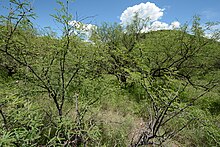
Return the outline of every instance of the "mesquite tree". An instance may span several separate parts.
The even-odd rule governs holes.
[[[1,16],[1,38],[0,45],[1,57],[5,60],[5,64],[1,64],[7,71],[9,66],[14,68],[17,72],[17,83],[25,83],[23,88],[29,90],[29,94],[33,93],[37,91],[45,101],[49,100],[53,105],[53,106],[45,104],[44,112],[48,120],[48,126],[53,125],[49,129],[49,134],[52,133],[48,141],[54,136],[61,139],[63,144],[69,145],[70,144],[78,144],[84,142],[81,131],[85,131],[82,127],[82,123],[86,110],[81,113],[78,105],[79,89],[82,79],[87,77],[87,67],[92,59],[92,50],[86,50],[85,42],[82,41],[72,33],[74,26],[70,25],[70,22],[73,18],[69,11],[69,5],[70,1],[68,0],[65,3],[61,1],[57,1],[60,7],[57,11],[57,14],[51,15],[61,27],[62,33],[60,36],[54,36],[54,32],[43,35],[38,33],[40,32],[35,31],[31,22],[35,15],[33,12],[32,5],[26,1],[12,0],[10,3],[9,16]],[[76,119],[73,125],[68,124],[70,129],[65,132],[65,123],[67,123],[64,118],[68,114],[69,110],[64,111],[65,103],[67,101],[75,101],[75,105]],[[5,113],[1,108],[0,112],[6,127],[7,125],[7,118],[5,117]],[[55,115],[51,109],[55,108],[57,113]],[[8,71],[8,75],[11,76],[13,71]],[[55,128],[56,131],[52,132],[50,130]]]
[[[131,141],[131,146],[150,145],[160,145],[173,137],[181,131],[188,125],[193,123],[198,118],[186,118],[188,121],[177,127],[168,127],[171,121],[177,120],[181,117],[187,117],[187,112],[193,104],[217,85],[219,81],[214,77],[206,81],[206,83],[200,81],[198,77],[203,77],[212,71],[211,70],[214,66],[214,62],[212,63],[206,64],[206,51],[208,50],[215,49],[215,46],[211,46],[219,39],[217,35],[211,39],[209,39],[204,36],[205,30],[200,26],[198,17],[195,17],[191,28],[187,25],[177,30],[154,31],[143,33],[141,30],[149,24],[147,20],[139,20],[138,15],[136,15],[133,22],[128,26],[124,28],[119,25],[105,25],[98,29],[97,37],[105,46],[106,59],[102,61],[103,69],[106,73],[115,75],[125,89],[131,89],[135,86],[143,90],[141,100],[145,99],[146,106],[145,111],[147,115],[146,121],[141,133],[134,137],[134,140]],[[184,98],[183,95],[189,87],[193,87],[198,90],[199,88],[201,93],[193,97]],[[209,23],[206,29],[210,29]]]

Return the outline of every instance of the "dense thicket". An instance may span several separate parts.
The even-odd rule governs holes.
[[[199,18],[195,17],[191,27],[185,26],[177,30],[165,30],[140,33],[142,24],[136,17],[133,23],[126,27],[116,24],[111,25],[105,24],[94,30],[89,43],[72,33],[74,26],[68,25],[72,18],[68,11],[69,2],[63,3],[59,1],[61,9],[52,17],[64,27],[62,36],[56,36],[54,32],[49,31],[42,33],[33,26],[30,19],[34,16],[32,9],[28,3],[12,0],[11,5],[11,11],[8,16],[1,16],[0,21],[0,118],[1,123],[0,132],[0,146],[133,146],[150,145],[163,146],[220,146],[220,132],[220,91],[219,87],[220,59],[220,52],[219,33],[217,29],[211,38],[203,37],[207,30],[203,30],[199,23]],[[211,27],[209,23],[207,28]]]

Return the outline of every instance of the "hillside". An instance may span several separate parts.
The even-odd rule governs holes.
[[[0,117],[1,124],[0,131],[0,146],[133,146],[145,146],[149,145],[162,146],[220,146],[220,90],[219,86],[220,72],[220,43],[212,39],[205,38],[199,23],[195,20],[189,33],[184,27],[177,30],[164,30],[145,33],[138,33],[137,29],[132,26],[125,31],[120,25],[104,25],[94,30],[90,42],[85,41],[76,35],[71,34],[70,18],[65,17],[65,6],[60,12],[64,17],[54,16],[57,21],[64,25],[63,35],[59,38],[51,31],[45,32],[35,29],[26,15],[30,10],[25,13],[13,17],[1,18],[0,31]]]

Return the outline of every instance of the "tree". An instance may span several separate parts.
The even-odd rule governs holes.
[[[198,118],[187,118],[187,120],[182,126],[167,128],[169,122],[178,119],[178,117],[187,117],[187,113],[190,107],[203,96],[212,90],[218,83],[215,78],[206,80],[206,83],[202,82],[196,78],[200,72],[204,71],[207,67],[200,61],[204,59],[203,53],[208,44],[212,44],[212,40],[205,38],[203,34],[197,18],[196,17],[192,27],[193,35],[186,34],[186,28],[179,31],[165,31],[149,33],[149,39],[147,35],[144,41],[143,39],[144,46],[141,42],[138,46],[142,48],[143,57],[137,65],[145,65],[139,67],[135,72],[139,71],[140,82],[143,88],[146,92],[146,97],[148,100],[146,110],[149,116],[146,121],[145,126],[138,140],[131,143],[131,146],[136,146],[152,144],[155,145],[160,145],[164,142],[173,137],[181,131],[188,125]],[[195,97],[186,99],[181,96],[184,91],[191,86],[201,90]],[[201,75],[205,77],[205,74]]]
[[[61,37],[54,37],[54,33],[43,36],[36,33],[33,28],[30,20],[34,15],[31,5],[25,1],[14,0],[10,2],[11,6],[9,16],[3,17],[1,23],[3,33],[1,35],[1,48],[0,46],[1,55],[5,56],[4,60],[7,60],[9,65],[13,63],[16,65],[16,70],[20,71],[16,74],[18,83],[25,83],[23,88],[26,89],[28,85],[30,91],[40,91],[46,102],[48,100],[53,103],[54,106],[48,106],[44,113],[48,117],[49,123],[48,128],[45,128],[50,135],[45,142],[58,142],[62,144],[70,145],[86,143],[86,139],[82,137],[87,135],[84,129],[83,118],[85,114],[86,110],[80,111],[78,104],[79,95],[79,88],[82,83],[82,80],[88,76],[88,67],[89,63],[92,58],[89,58],[92,52],[87,50],[87,44],[71,33],[73,27],[68,23],[72,20],[72,16],[69,12],[69,0],[64,3],[61,1],[57,1],[61,8],[57,10],[57,14],[52,15],[56,21],[62,25],[63,33]],[[65,103],[70,100],[75,102],[76,119],[72,123],[75,125],[71,125],[65,118],[69,111],[64,112]],[[1,108],[1,115],[5,123],[7,122],[5,115]],[[53,107],[56,109],[57,113],[54,115],[52,111]],[[6,65],[1,64],[5,69],[9,70]],[[13,75],[12,71],[8,71],[8,75]],[[50,134],[50,129],[55,130]],[[93,100],[88,104],[88,105],[92,104]],[[68,128],[68,131],[64,130]],[[84,108],[87,109],[88,106]]]
[[[97,34],[100,41],[106,45],[106,54],[108,54],[107,63],[109,63],[102,67],[112,67],[107,69],[107,73],[115,75],[119,81],[124,83],[128,89],[135,85],[140,85],[145,92],[145,100],[146,106],[145,111],[148,116],[146,119],[146,123],[137,140],[131,141],[131,146],[150,145],[148,144],[160,145],[176,135],[190,124],[194,123],[198,118],[187,117],[187,113],[190,107],[194,106],[195,102],[197,101],[214,88],[219,82],[214,79],[208,79],[205,83],[200,81],[198,77],[200,76],[204,77],[210,72],[210,64],[204,64],[206,48],[213,49],[213,41],[204,37],[205,30],[203,30],[199,23],[199,18],[195,16],[191,30],[189,30],[188,26],[183,26],[180,30],[154,31],[146,33],[142,33],[141,30],[146,22],[138,21],[138,17],[136,17],[134,22],[124,30],[121,26],[116,25],[110,26],[106,25],[99,29]],[[192,87],[196,89],[200,89],[199,93],[193,97],[182,97],[185,90]],[[186,117],[186,122],[176,128],[168,127],[170,122],[178,119],[181,117]]]

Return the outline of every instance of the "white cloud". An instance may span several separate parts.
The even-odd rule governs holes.
[[[163,12],[165,9],[160,8],[155,5],[154,3],[148,2],[147,3],[143,3],[129,7],[122,13],[120,18],[121,22],[121,24],[125,26],[131,24],[131,23],[133,20],[135,15],[137,14],[137,15],[141,20],[145,20],[148,21],[147,25],[140,31],[143,32],[153,31],[160,30],[166,30],[175,29],[180,27],[180,23],[177,21],[175,21],[170,24],[168,24],[164,22],[159,21],[159,19],[161,19],[164,13]]]
[[[154,31],[159,30],[165,30],[169,29],[169,25],[166,23],[158,21],[154,21],[156,22],[153,22],[150,28],[152,28],[150,29]]]
[[[73,26],[72,32],[70,33],[74,33],[73,34],[78,36],[86,41],[89,41],[90,36],[91,38],[92,32],[93,30],[97,28],[97,26],[90,24],[86,24],[78,21],[72,20],[74,21],[70,21],[69,24],[69,25]]]
[[[141,31],[142,33],[145,32],[153,31],[162,30],[172,30],[180,27],[180,23],[177,21],[175,21],[170,24],[169,24],[162,22],[158,21],[154,21],[153,23],[152,21],[152,24],[143,28]]]
[[[172,29],[179,28],[180,26],[180,22],[176,21],[172,22],[170,26]]]
[[[86,24],[78,21],[72,20],[74,21],[70,21],[69,24],[70,25],[74,27],[74,29],[80,30],[83,31],[91,31],[91,30],[96,28],[96,26],[91,24]]]
[[[146,3],[142,3],[138,5],[135,5],[131,7],[128,7],[122,14],[120,18],[120,19],[122,23],[123,24],[127,25],[132,22],[133,19],[137,12],[138,14],[138,16],[143,19],[148,19],[148,17],[151,21],[155,21],[159,19],[163,16],[163,11],[165,10],[158,7],[153,3],[148,2]]]

